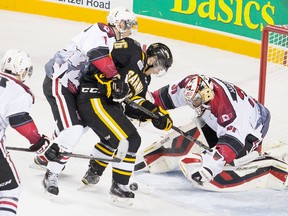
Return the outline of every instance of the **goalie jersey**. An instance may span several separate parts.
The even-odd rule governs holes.
[[[215,134],[218,138],[218,142],[210,143],[209,140],[210,138],[206,136],[205,131],[203,131],[210,147],[214,147],[216,144],[221,145],[224,143],[233,149],[233,155],[227,156],[226,161],[229,163],[233,159],[241,156],[246,150],[251,151],[255,149],[262,140],[265,136],[267,132],[270,118],[270,114],[267,108],[265,107],[238,87],[230,83],[221,80],[217,78],[210,78],[213,84],[213,89],[215,96],[208,106],[199,118],[201,121],[211,129],[209,135],[214,131]],[[161,88],[152,93],[156,105],[158,105],[166,109],[172,109],[189,104],[185,100],[184,92],[186,84],[196,75],[190,75],[179,81],[177,81]],[[249,140],[251,136],[248,135],[253,135],[258,141]],[[256,146],[252,146],[248,145],[250,142]]]

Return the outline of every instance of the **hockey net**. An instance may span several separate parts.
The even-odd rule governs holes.
[[[270,110],[271,114],[271,120],[269,130],[263,142],[263,150],[274,148],[284,144],[284,145],[288,145],[288,69],[288,25],[278,26],[274,26],[268,25],[263,29],[262,38],[261,51],[260,68],[259,91],[258,100]]]

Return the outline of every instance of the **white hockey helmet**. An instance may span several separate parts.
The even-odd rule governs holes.
[[[115,26],[117,30],[121,33],[123,33],[127,31],[128,29],[135,28],[137,29],[138,26],[137,19],[134,13],[126,8],[124,7],[116,7],[118,8],[111,9],[107,17],[108,24],[112,26]]]
[[[11,74],[15,76],[20,80],[24,82],[27,77],[31,77],[31,76],[33,72],[33,68],[31,60],[29,56],[26,52],[20,50],[14,49],[9,49],[5,54],[3,58],[2,59],[1,66],[1,70],[2,72]]]
[[[195,109],[195,110],[199,117],[203,114],[204,110],[208,107],[208,103],[214,98],[213,83],[212,85],[211,79],[203,75],[194,75],[191,80],[186,84],[184,92],[185,99],[188,105]]]

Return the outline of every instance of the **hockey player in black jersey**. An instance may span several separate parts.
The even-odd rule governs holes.
[[[62,157],[60,152],[72,153],[85,131],[86,126],[79,117],[76,99],[79,89],[78,89],[80,77],[85,73],[88,66],[96,68],[102,72],[101,75],[109,78],[111,82],[115,82],[113,87],[118,89],[113,92],[114,98],[118,96],[122,97],[122,89],[124,93],[126,88],[120,89],[123,83],[110,55],[112,51],[114,42],[123,38],[130,36],[133,28],[137,28],[137,18],[133,12],[123,7],[118,7],[110,10],[107,17],[107,24],[98,22],[90,26],[73,37],[66,48],[56,52],[53,58],[49,60],[45,67],[46,75],[43,84],[43,91],[46,98],[50,105],[56,125],[53,135],[53,142],[42,156],[35,159],[35,163],[43,165],[47,165],[47,171],[42,182],[45,189],[49,194],[55,195],[59,195],[58,179],[65,165],[69,160],[69,156]]]
[[[167,70],[172,64],[172,55],[170,49],[165,45],[160,43],[156,43],[149,46],[146,53],[143,52],[139,43],[131,38],[125,38],[116,42],[111,54],[118,71],[122,78],[128,79],[129,87],[127,90],[127,97],[150,110],[160,117],[156,120],[132,108],[127,103],[124,114],[122,104],[113,101],[114,94],[120,93],[113,91],[112,80],[105,78],[99,70],[91,67],[88,73],[84,75],[80,85],[80,92],[78,98],[79,113],[83,121],[99,136],[100,140],[94,147],[91,154],[96,157],[107,158],[115,157],[120,158],[122,162],[112,164],[112,185],[110,191],[115,202],[124,200],[131,204],[131,198],[134,198],[134,193],[128,189],[127,185],[134,169],[136,154],[141,142],[141,138],[136,129],[126,115],[130,117],[136,118],[142,121],[151,120],[155,127],[162,130],[169,130],[172,126],[172,121],[168,112],[157,106],[145,99],[146,92],[151,79],[150,74],[154,73],[158,73],[162,70]],[[89,164],[89,168],[82,180],[83,184],[97,184],[108,163],[101,160],[91,160]]]

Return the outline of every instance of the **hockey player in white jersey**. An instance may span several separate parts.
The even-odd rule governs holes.
[[[29,149],[33,152],[41,151],[45,145],[49,145],[49,141],[45,135],[40,135],[36,126],[33,120],[29,114],[31,106],[34,102],[34,97],[29,88],[29,87],[23,84],[26,78],[31,77],[33,69],[30,57],[24,51],[13,49],[7,51],[2,60],[0,71],[0,152],[0,168],[1,172],[0,177],[0,216],[11,216],[16,215],[20,191],[20,183],[18,174],[12,161],[10,155],[5,146],[5,138],[6,140],[5,132],[6,128],[10,126],[22,135],[28,139],[31,145]]]
[[[43,159],[48,159],[47,171],[43,180],[43,184],[48,193],[58,195],[59,191],[58,184],[58,177],[69,157],[61,157],[59,151],[69,152],[73,152],[74,148],[79,141],[84,131],[85,127],[78,114],[76,102],[76,95],[78,90],[79,80],[83,73],[90,69],[90,67],[95,67],[101,71],[107,78],[112,78],[114,83],[112,91],[117,92],[113,98],[122,100],[128,92],[125,92],[128,87],[128,83],[125,83],[125,80],[121,78],[109,54],[111,53],[115,41],[127,37],[131,35],[132,28],[137,27],[136,17],[134,13],[124,8],[120,7],[111,10],[107,17],[108,25],[103,23],[96,23],[74,37],[71,42],[65,50],[58,51],[53,58],[45,65],[46,75],[43,85],[44,93],[51,107],[57,127],[53,135],[53,143],[41,158],[37,157],[34,161],[43,163]]]
[[[186,77],[182,80],[163,87],[152,93],[155,103],[165,109],[173,109],[182,106],[189,105],[197,113],[198,119],[201,123],[203,133],[212,151],[203,151],[200,155],[192,154],[187,155],[180,163],[183,169],[185,176],[191,181],[201,185],[206,182],[210,182],[214,178],[223,171],[225,164],[233,164],[239,159],[247,158],[247,160],[242,160],[247,163],[257,158],[258,154],[261,150],[262,141],[268,131],[270,119],[270,113],[267,108],[236,86],[228,82],[202,75],[195,74]],[[197,166],[189,167],[184,163],[188,161],[197,161]],[[257,155],[252,157],[249,155]]]

